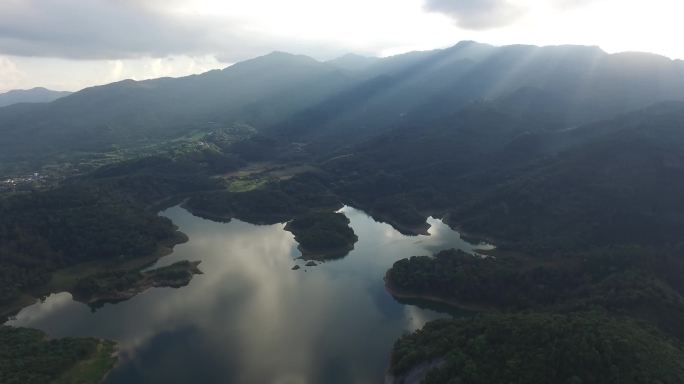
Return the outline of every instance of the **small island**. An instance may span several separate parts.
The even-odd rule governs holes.
[[[93,338],[73,338],[51,339],[39,330],[6,326],[0,326],[0,383],[40,384],[49,383],[63,384],[74,383],[100,383],[114,366],[117,360],[115,343],[111,341]]]
[[[123,270],[100,273],[80,280],[72,290],[74,300],[96,307],[100,306],[106,303],[114,303],[127,300],[152,287],[167,287],[178,288],[188,285],[195,274],[202,274],[198,267],[201,261],[181,261],[168,266],[148,271],[129,271]]]
[[[299,249],[302,254],[302,258],[308,260],[326,260],[340,258],[346,256],[353,248],[358,238],[350,226],[350,221],[344,214],[337,212],[313,212],[295,218],[286,225],[285,229],[291,232],[295,235],[295,239],[299,244]]]

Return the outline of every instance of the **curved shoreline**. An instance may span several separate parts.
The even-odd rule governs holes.
[[[386,274],[383,279],[385,283],[385,290],[396,299],[406,299],[423,300],[429,303],[442,304],[455,309],[463,310],[473,312],[482,312],[495,310],[495,308],[483,305],[475,304],[468,304],[451,299],[444,298],[427,294],[421,294],[405,292],[400,290],[393,286]]]
[[[339,259],[343,258],[349,254],[354,248],[355,242],[345,246],[332,249],[324,251],[311,251],[307,249],[298,243],[297,249],[301,252],[301,256],[297,258],[302,260],[309,261],[319,261],[321,262]]]
[[[117,282],[121,281],[122,277],[107,275],[92,275],[91,277],[95,283],[103,282],[107,285],[95,292],[87,290],[80,290],[78,285],[73,288],[71,292],[73,300],[86,304],[92,308],[96,308],[108,303],[116,303],[128,300],[152,288],[168,287],[173,288],[180,288],[188,285],[195,275],[202,274],[198,267],[201,261],[191,261],[183,260],[167,266],[147,271],[132,271],[126,274],[123,278],[132,276],[126,281],[127,285],[124,289],[117,288]],[[169,277],[164,275],[167,271],[184,272],[182,276]],[[138,280],[130,281],[131,278]]]
[[[206,220],[210,220],[216,222],[228,223],[234,218],[232,214],[218,214],[207,211],[200,209],[192,208],[186,204],[187,200],[178,205],[178,206],[188,212],[192,215]]]
[[[29,289],[24,292],[15,300],[0,306],[0,324],[2,324],[25,308],[37,303],[41,297],[60,292],[68,292],[72,294],[73,287],[79,279],[104,271],[132,269],[142,269],[153,264],[163,257],[173,253],[174,247],[189,241],[189,237],[176,228],[172,236],[159,242],[155,251],[147,255],[121,261],[111,260],[89,261],[73,265],[53,271],[49,281],[41,286]]]

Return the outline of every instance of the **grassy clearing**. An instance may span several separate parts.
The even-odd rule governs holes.
[[[237,171],[228,174],[224,177],[228,184],[228,192],[247,192],[261,187],[270,181],[287,180],[298,174],[309,172],[314,172],[318,169],[309,165],[283,166],[279,166],[268,163],[252,163]]]
[[[263,178],[251,179],[252,178],[245,179],[239,178],[241,179],[236,179],[229,182],[228,191],[231,192],[247,192],[258,188],[262,186],[268,182],[268,179]]]
[[[102,382],[107,373],[116,365],[117,358],[115,354],[116,345],[113,341],[101,340],[94,354],[89,358],[81,361],[77,363],[58,378],[53,384],[93,384]]]
[[[309,172],[315,172],[320,169],[310,165],[296,165],[298,166],[282,167],[276,168],[270,171],[269,174],[272,177],[277,178],[281,180],[289,179],[298,174]]]
[[[262,174],[267,172],[274,167],[274,163],[264,162],[254,162],[246,165],[238,170],[229,172],[223,175],[226,178],[243,178],[252,176]]]

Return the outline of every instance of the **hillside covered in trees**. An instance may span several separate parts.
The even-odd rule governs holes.
[[[174,226],[169,220],[145,211],[141,206],[120,197],[110,191],[79,185],[34,194],[15,196],[0,201],[0,270],[1,290],[0,301],[5,302],[14,298],[22,291],[37,287],[48,282],[52,271],[79,263],[90,261],[120,262],[134,258],[152,255],[162,243],[170,245],[179,240]]]
[[[114,342],[89,338],[79,338],[47,339],[45,334],[37,330],[4,326],[0,326],[0,382],[8,384],[41,384],[50,383],[61,384],[84,383],[99,383],[108,371],[112,369],[116,361],[114,356],[115,346]]]
[[[498,314],[453,320],[441,320],[430,323],[416,333],[402,337],[395,345],[392,355],[390,373],[399,378],[421,363],[432,362],[438,367],[428,371],[422,382],[426,384],[457,383],[485,384],[492,383],[540,384],[551,383],[678,383],[684,380],[684,355],[678,342],[667,338],[655,330],[631,320],[610,318],[594,312],[565,315],[542,313],[529,313],[508,315]]]

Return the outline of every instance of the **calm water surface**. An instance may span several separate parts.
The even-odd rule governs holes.
[[[467,243],[439,220],[430,219],[430,236],[405,237],[386,224],[378,223],[361,211],[348,207],[342,208],[359,238],[354,250],[344,258],[314,267],[304,267],[293,235],[283,229],[284,224],[258,226],[234,220],[229,223],[218,223],[196,217],[177,206],[161,213],[175,222],[191,239],[188,243],[176,246],[172,254],[159,260],[155,268],[181,260],[201,260],[200,268],[205,274],[196,276],[188,286],[180,289],[164,288],[151,289],[126,302],[106,305],[93,313],[86,305],[73,301],[69,293],[56,293],[42,302],[24,309],[8,324],[42,329],[52,336],[92,336],[117,340],[120,346],[121,364],[109,375],[108,384],[159,383],[271,383],[275,384],[336,383],[382,383],[392,343],[403,333],[415,330],[428,321],[450,315],[397,302],[384,290],[383,275],[396,260],[413,255],[429,254],[446,248],[458,248],[468,251],[484,247]],[[303,267],[297,271],[290,270],[296,263]]]

